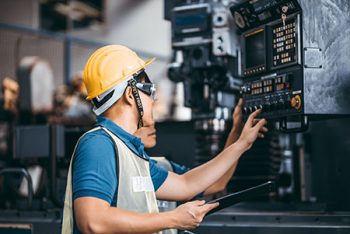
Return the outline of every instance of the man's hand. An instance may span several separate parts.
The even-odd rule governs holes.
[[[225,148],[232,144],[238,140],[240,136],[244,126],[242,110],[243,108],[243,100],[244,99],[240,98],[236,106],[232,115],[233,123],[232,129],[231,130],[228,136],[225,144]]]
[[[261,113],[261,109],[256,111],[251,114],[250,115],[243,129],[240,137],[237,142],[241,143],[245,150],[247,150],[251,148],[257,137],[262,138],[264,138],[264,134],[262,134],[268,131],[268,129],[264,125],[268,122],[264,119],[259,120],[255,118]]]
[[[192,229],[197,227],[201,222],[205,214],[214,208],[217,207],[218,203],[212,204],[204,204],[204,201],[195,201],[186,203],[171,211],[158,213],[140,213],[111,206],[109,203],[101,199],[93,197],[81,197],[74,200],[74,209],[75,221],[79,230],[83,233],[132,233],[136,234],[157,233],[162,230],[171,229]]]
[[[141,140],[146,148],[151,148],[155,146],[156,144],[156,130],[153,124],[149,126],[145,126],[138,129],[134,134],[134,136],[141,138]]]
[[[173,213],[175,220],[175,228],[183,230],[189,229],[193,229],[199,226],[203,219],[206,213],[215,208],[219,205],[219,203],[207,204],[205,204],[205,201],[200,201],[196,201],[188,202],[182,205],[181,205],[171,212]]]
[[[239,135],[242,131],[244,126],[242,110],[243,108],[243,100],[244,99],[240,98],[234,110],[233,115],[233,126],[232,131],[237,132]]]

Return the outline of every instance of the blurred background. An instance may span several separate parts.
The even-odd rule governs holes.
[[[156,61],[146,68],[148,75],[157,86],[157,100],[154,113],[157,131],[157,146],[146,151],[151,155],[161,156],[190,168],[208,161],[223,149],[226,138],[232,126],[232,112],[239,98],[244,98],[243,114],[245,119],[253,110],[263,109],[262,117],[269,119],[269,135],[255,143],[252,149],[243,156],[225,191],[208,199],[243,190],[272,180],[276,189],[251,196],[241,197],[238,204],[207,217],[195,233],[350,233],[350,169],[350,90],[350,3],[345,0],[278,0],[274,1],[262,0],[128,0],[1,0],[0,8],[0,233],[60,233],[63,200],[69,161],[78,138],[94,125],[95,117],[91,111],[91,104],[85,100],[86,91],[82,81],[85,62],[96,49],[107,44],[121,44],[135,50],[141,58],[157,57]]]

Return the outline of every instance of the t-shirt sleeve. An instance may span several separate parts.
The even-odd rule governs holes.
[[[155,191],[157,191],[159,187],[163,184],[166,179],[168,175],[168,171],[162,168],[161,166],[157,165],[156,161],[155,161],[151,159],[149,160],[150,166],[150,172],[151,176]]]
[[[191,169],[183,165],[180,165],[172,161],[169,161],[173,169],[174,173],[181,175],[191,170]]]
[[[78,144],[73,161],[73,176],[72,180],[73,190],[73,200],[82,197],[95,197],[106,201],[111,204],[116,190],[117,184],[116,164],[114,144],[107,134],[99,132],[98,131],[85,135]]]

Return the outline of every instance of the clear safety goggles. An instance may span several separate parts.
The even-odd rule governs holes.
[[[142,70],[136,74],[133,75],[133,76],[136,81],[136,88],[152,98],[153,102],[157,100],[156,93],[156,86],[150,80],[148,76],[144,70]]]

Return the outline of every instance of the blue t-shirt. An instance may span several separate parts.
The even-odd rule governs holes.
[[[80,197],[95,197],[104,200],[113,206],[115,203],[116,194],[118,187],[118,182],[116,166],[115,149],[115,145],[111,137],[102,129],[101,129],[88,133],[83,137],[82,137],[77,146],[73,161],[72,185],[73,189],[73,200],[74,200]],[[109,130],[125,143],[129,149],[133,151],[137,155],[149,161],[150,163],[150,173],[153,183],[155,191],[161,186],[168,176],[168,172],[156,164],[153,160],[149,160],[149,156],[145,153],[143,144],[140,139],[128,133],[117,125],[112,121],[106,118],[98,116],[96,125],[105,127]],[[76,228],[74,233],[78,233]]]
[[[172,168],[174,173],[180,175],[184,174],[189,171],[191,170],[191,169],[183,165],[180,165],[174,162],[169,160],[169,162]],[[158,165],[157,162],[158,164],[158,161],[153,159],[150,159],[151,161]],[[158,166],[162,167],[162,165],[160,165]]]

